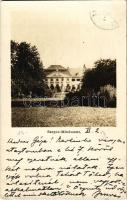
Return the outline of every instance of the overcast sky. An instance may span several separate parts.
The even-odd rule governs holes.
[[[120,1],[112,1],[114,2],[106,1],[79,1],[59,1],[55,2],[51,1],[43,1],[39,2],[10,2],[11,18],[11,39],[15,40],[18,42],[25,41],[32,44],[37,46],[39,52],[45,68],[52,64],[58,64],[67,67],[82,67],[85,63],[86,67],[92,67],[95,61],[100,58],[116,58],[119,53],[119,48],[122,38],[122,34],[124,34],[123,27],[124,22],[123,17],[125,17],[122,12],[126,9],[124,4],[121,4]],[[93,18],[89,17],[92,16]]]

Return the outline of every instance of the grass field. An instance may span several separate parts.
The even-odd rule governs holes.
[[[116,118],[116,109],[114,108],[103,108],[83,107],[67,107],[63,108],[39,107],[24,108],[20,108],[14,107],[16,108],[12,108],[12,126],[15,127],[66,127],[77,127],[102,126],[116,126],[115,120]]]

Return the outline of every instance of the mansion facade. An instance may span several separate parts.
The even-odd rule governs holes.
[[[66,68],[60,65],[52,65],[45,69],[46,78],[45,81],[48,87],[49,88],[53,91],[55,92],[53,93],[57,93],[64,92],[62,93],[73,91],[77,91],[81,89],[82,81],[82,79],[85,67],[81,68]]]

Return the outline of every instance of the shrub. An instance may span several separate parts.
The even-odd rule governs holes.
[[[75,92],[69,92],[66,96],[64,100],[64,101],[68,102],[69,107],[70,106],[74,106],[74,103],[76,103],[80,106],[84,106],[99,107],[116,107],[116,88],[110,85],[106,85],[102,87],[101,86],[99,90],[95,92],[94,90],[88,91],[90,90],[82,91],[82,90]]]
[[[104,96],[106,100],[106,106],[109,107],[116,107],[116,88],[110,85],[106,85],[102,87],[100,87],[100,94],[98,95],[103,96]]]

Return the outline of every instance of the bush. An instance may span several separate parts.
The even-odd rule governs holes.
[[[101,107],[116,107],[116,88],[110,85],[106,85],[102,87],[101,86],[99,90],[95,92],[94,90],[88,91],[90,90],[82,91],[82,90],[75,92],[69,92],[66,96],[64,100],[64,101],[69,103],[67,104],[70,106],[75,106],[75,104],[81,106]]]
[[[100,96],[104,96],[106,100],[106,106],[109,107],[116,107],[116,88],[110,85],[105,85],[104,87],[100,87]]]

